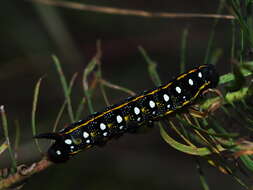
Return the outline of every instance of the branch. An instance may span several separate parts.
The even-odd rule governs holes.
[[[46,169],[53,164],[52,162],[48,161],[46,157],[43,158],[43,159],[38,162],[36,162],[29,166],[23,165],[18,166],[18,168],[17,172],[0,181],[0,190],[22,185],[25,181],[25,180],[29,178],[33,175],[42,171]]]
[[[143,17],[150,18],[171,18],[169,19],[176,18],[203,18],[222,19],[226,19],[231,20],[235,19],[235,17],[231,15],[210,14],[194,13],[178,13],[158,12],[150,12],[142,10],[128,9],[115,8],[111,7],[103,6],[90,5],[88,4],[64,1],[41,0],[40,0],[27,0],[37,3],[54,6],[66,8],[74,9],[93,12],[103,13],[107,14],[126,15]]]

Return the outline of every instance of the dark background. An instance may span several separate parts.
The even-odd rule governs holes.
[[[116,84],[124,86],[137,92],[154,87],[147,71],[147,64],[138,50],[140,45],[146,50],[151,58],[157,62],[159,73],[163,81],[167,81],[179,73],[180,49],[183,29],[188,28],[189,32],[186,55],[187,69],[203,63],[209,37],[214,19],[194,18],[170,19],[112,15],[48,6],[21,0],[22,1],[1,1],[0,12],[1,29],[0,38],[0,104],[5,106],[8,117],[10,135],[13,140],[14,124],[18,119],[21,129],[21,138],[20,147],[18,151],[19,163],[30,163],[39,159],[40,155],[32,140],[31,123],[31,112],[34,87],[38,79],[43,76],[38,107],[37,124],[39,132],[50,131],[64,97],[58,75],[52,62],[51,55],[55,53],[59,58],[68,81],[75,72],[80,72],[73,92],[74,109],[83,95],[81,80],[82,71],[96,52],[96,41],[101,39],[102,53],[102,68],[104,78]],[[201,189],[194,157],[176,151],[169,147],[161,138],[158,130],[154,129],[148,133],[133,135],[126,135],[119,140],[108,143],[106,147],[93,149],[80,154],[67,163],[55,166],[30,179],[23,189],[90,189],[175,189]],[[89,4],[122,8],[139,9],[155,12],[192,13],[215,13],[219,4],[217,0],[187,0],[167,1],[163,0],[153,1],[144,0],[134,1],[98,0],[100,1],[84,1]],[[229,70],[229,66],[231,43],[231,21],[221,19],[216,28],[213,44],[213,49],[221,48],[223,53],[217,67],[223,73]],[[211,189],[243,189],[230,176],[222,174],[216,169],[208,165],[203,160],[203,167]],[[111,103],[115,103],[128,95],[106,89]],[[93,97],[93,101],[96,111],[101,110],[105,105],[101,93],[96,93]],[[0,167],[5,167],[9,165],[8,156],[4,154],[1,159]],[[66,113],[61,121],[62,127],[70,121]],[[45,152],[49,143],[40,141]],[[222,13],[227,14],[226,10]]]

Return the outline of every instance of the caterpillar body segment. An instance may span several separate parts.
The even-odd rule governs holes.
[[[215,88],[218,83],[219,77],[213,65],[202,65],[187,72],[180,75],[166,84],[154,89],[146,91],[136,96],[128,98],[120,103],[107,107],[104,111],[95,113],[91,115],[86,119],[70,124],[68,127],[61,130],[57,133],[40,134],[35,138],[46,138],[55,140],[55,143],[48,149],[48,158],[55,163],[68,161],[68,159],[82,150],[90,148],[97,145],[102,145],[111,139],[118,137],[127,132],[132,132],[145,125],[151,126],[155,121],[159,120],[168,115],[181,110],[185,107],[194,103],[196,99],[200,97],[202,92],[210,88]]]

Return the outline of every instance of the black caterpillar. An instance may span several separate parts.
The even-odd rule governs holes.
[[[154,89],[141,93],[140,95],[128,98],[119,104],[107,107],[104,111],[90,115],[87,119],[76,122],[61,130],[57,133],[49,133],[36,135],[36,138],[43,138],[52,139],[56,141],[48,150],[48,158],[55,163],[64,162],[81,150],[90,148],[96,145],[102,145],[112,138],[118,137],[127,132],[132,132],[145,125],[152,126],[154,121],[159,120],[172,113],[180,110],[184,107],[193,103],[197,98],[201,96],[202,92],[210,88],[215,88],[218,83],[219,77],[213,65],[202,65],[178,76],[173,80],[166,84]]]

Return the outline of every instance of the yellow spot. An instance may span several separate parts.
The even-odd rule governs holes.
[[[126,122],[129,121],[129,116],[124,116],[124,119]]]
[[[144,113],[148,112],[148,109],[144,108],[141,108],[141,111]]]
[[[74,144],[78,145],[82,143],[82,139],[80,138],[72,138]]]
[[[95,137],[97,135],[96,132],[92,132],[89,134],[93,137]]]
[[[156,103],[158,107],[163,107],[165,105],[163,103],[159,102]]]

